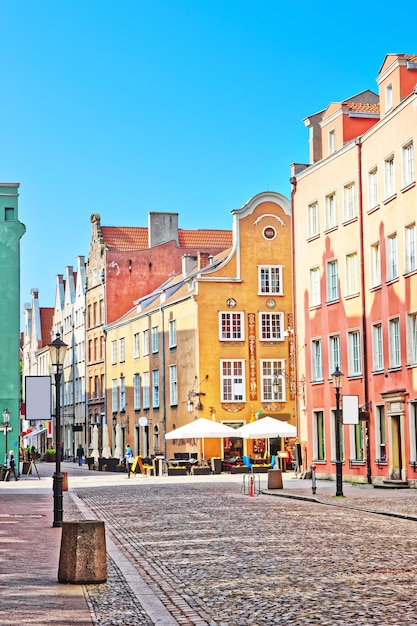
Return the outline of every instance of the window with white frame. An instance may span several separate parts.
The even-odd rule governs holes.
[[[111,395],[112,401],[112,413],[116,413],[118,410],[118,392],[117,379],[112,379],[112,397]]]
[[[153,326],[151,330],[151,335],[152,353],[154,354],[158,352],[158,326]]]
[[[348,331],[348,376],[357,376],[362,373],[361,352],[360,332],[356,330]]]
[[[387,249],[386,253],[387,267],[387,280],[389,281],[398,278],[398,256],[397,235],[395,232],[387,237]]]
[[[323,380],[322,354],[322,339],[315,339],[311,341],[312,372],[312,379],[315,383]]]
[[[320,280],[320,267],[310,268],[310,287],[309,302],[309,306],[312,307],[319,306],[321,303]]]
[[[242,312],[221,312],[219,314],[219,339],[222,341],[242,341],[244,338],[244,320]]]
[[[414,182],[415,177],[414,174],[414,157],[413,142],[411,141],[403,147],[402,152],[403,186],[406,187]]]
[[[317,201],[308,206],[308,238],[316,237],[319,233],[318,207]]]
[[[381,285],[381,275],[380,252],[380,245],[379,241],[371,245],[370,250],[370,285],[372,289]]]
[[[333,129],[329,131],[328,136],[328,147],[329,155],[332,155],[336,150],[336,141],[335,130]]]
[[[148,372],[144,372],[142,375],[142,391],[143,405],[143,409],[149,409],[150,407],[150,375],[149,370]]]
[[[153,408],[158,408],[159,406],[159,371],[157,368],[156,370],[152,370],[152,404]]]
[[[338,264],[337,260],[332,260],[327,262],[327,301],[330,302],[335,301],[339,299],[338,271]]]
[[[368,178],[368,191],[369,211],[377,207],[379,203],[378,192],[378,172],[377,168],[373,168],[369,173]]]
[[[401,366],[400,343],[400,323],[399,318],[394,318],[389,320],[388,325],[389,356],[389,368],[397,368]]]
[[[356,216],[356,194],[355,183],[353,182],[344,186],[344,190],[343,199],[344,199],[343,214],[344,221],[346,222],[355,218]]]
[[[140,354],[140,335],[137,331],[133,336],[133,348],[134,358],[139,358]]]
[[[416,268],[416,228],[415,223],[408,225],[405,229],[405,273],[413,272]]]
[[[340,336],[337,334],[329,336],[329,368],[330,376],[336,369],[338,366],[341,370],[341,353]]]
[[[139,373],[135,373],[133,377],[133,395],[134,409],[135,411],[140,410],[141,406],[140,401],[140,375]]]
[[[392,83],[389,83],[385,88],[385,112],[389,111],[392,107],[393,97],[393,90]]]
[[[286,395],[285,379],[282,373],[285,364],[283,360],[260,360],[261,378],[261,386],[262,402],[285,401]]]
[[[119,341],[119,351],[120,363],[121,363],[125,361],[125,338],[120,338]]]
[[[245,402],[245,383],[244,360],[221,360],[220,363],[221,385],[221,402]]]
[[[383,405],[378,405],[380,406],[376,406],[375,417],[375,436],[376,450],[377,460],[383,463],[387,461],[387,448],[386,429],[385,410]]]
[[[149,331],[150,330],[146,329],[142,331],[142,352],[144,356],[150,355],[149,354]]]
[[[359,293],[359,278],[358,255],[356,251],[346,255],[346,295],[349,296]]]
[[[395,169],[394,156],[392,155],[384,161],[385,172],[385,198],[388,199],[395,194]]]
[[[384,367],[383,350],[383,346],[382,323],[375,323],[372,328],[372,343],[373,371],[383,371]]]
[[[168,327],[168,332],[169,348],[171,349],[176,347],[177,345],[177,338],[176,321],[174,318],[173,320],[169,320]]]
[[[264,295],[268,294],[275,295],[283,295],[282,274],[282,266],[258,266],[258,291],[260,295]]]
[[[407,365],[417,365],[417,312],[412,312],[407,315],[407,324],[406,328],[407,336]]]
[[[364,433],[362,421],[357,424],[350,426],[350,448],[353,453],[353,460],[358,461],[363,461],[365,457],[364,454]]]
[[[327,195],[325,199],[326,224],[326,230],[332,229],[337,226],[336,203],[336,193],[332,193]]]
[[[259,318],[259,323],[260,341],[276,341],[283,340],[283,329],[284,317],[282,312],[273,313],[267,312],[269,313],[260,313]]]
[[[169,390],[170,406],[176,406],[178,403],[178,380],[177,365],[175,364],[169,366]]]
[[[111,360],[112,365],[117,364],[117,344],[116,340],[112,340],[111,343],[111,354],[112,362]]]
[[[125,379],[124,377],[120,377],[120,412],[124,412],[126,408],[126,394]]]
[[[313,412],[313,460],[320,461],[325,461],[325,434],[324,415],[324,411],[319,410]]]

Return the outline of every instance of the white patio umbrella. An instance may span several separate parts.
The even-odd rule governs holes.
[[[102,456],[106,458],[110,458],[111,456],[111,450],[109,444],[109,435],[108,426],[106,422],[103,426],[103,445]]]
[[[200,418],[165,434],[165,439],[170,440],[193,439],[202,439],[202,453],[204,458],[204,439],[213,438],[236,437],[236,430],[219,422],[213,420],[209,420],[205,418]]]
[[[120,460],[124,458],[123,445],[123,439],[121,425],[118,423],[116,426],[115,448],[114,457],[119,459]]]
[[[268,452],[269,450],[269,440],[278,437],[295,437],[297,432],[296,427],[290,424],[286,421],[281,421],[277,419],[267,416],[244,425],[235,430],[235,436],[244,438],[245,439],[267,439],[268,443]]]
[[[93,429],[92,438],[92,451],[91,456],[94,457],[95,462],[98,462],[99,454],[98,444],[99,442],[99,435],[98,426],[94,425]]]

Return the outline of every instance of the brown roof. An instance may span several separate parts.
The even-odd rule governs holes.
[[[123,251],[148,249],[148,229],[145,227],[130,227],[102,226],[101,229],[105,244],[108,249]],[[224,248],[232,246],[232,231],[226,230],[210,230],[206,229],[192,230],[188,230],[178,229],[178,233],[179,247],[190,248]]]
[[[380,110],[379,104],[375,103],[371,104],[365,103],[347,102],[346,105],[353,111],[358,113],[362,113],[379,114]]]
[[[51,341],[51,332],[53,324],[54,307],[41,307],[40,310],[41,334],[41,347],[48,345]]]

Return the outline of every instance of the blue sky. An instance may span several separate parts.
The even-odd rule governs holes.
[[[290,162],[308,162],[308,133],[302,119],[334,102],[367,89],[376,90],[375,78],[387,52],[417,53],[414,23],[407,11],[393,9],[392,3],[335,6],[334,2],[282,2],[278,0],[53,0],[0,0],[1,133],[0,182],[20,182],[19,217],[28,229],[21,242],[21,303],[29,302],[31,287],[39,288],[41,306],[53,306],[56,275],[75,263],[77,255],[87,255],[91,233],[90,214],[100,212],[103,225],[146,225],[148,211],[178,211],[180,228],[231,228],[231,212],[260,191],[273,190],[290,196]]]

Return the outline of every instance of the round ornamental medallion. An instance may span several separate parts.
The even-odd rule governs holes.
[[[263,234],[264,238],[268,240],[272,240],[275,239],[276,235],[277,234],[275,229],[271,226],[268,226],[263,229]]]
[[[227,306],[231,308],[235,307],[236,305],[236,300],[233,298],[229,298],[226,302]]]
[[[267,307],[270,308],[274,308],[276,304],[274,299],[268,299],[266,302]]]

